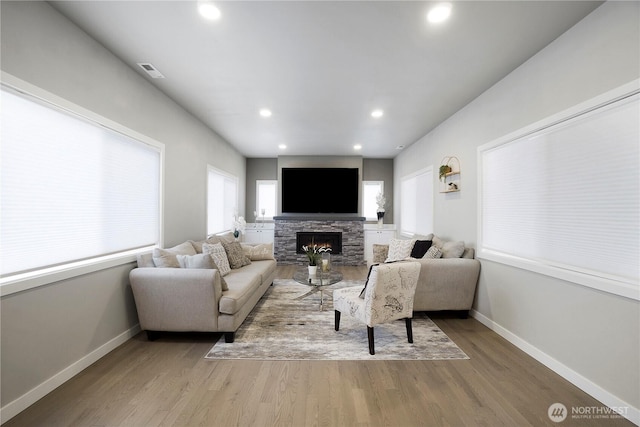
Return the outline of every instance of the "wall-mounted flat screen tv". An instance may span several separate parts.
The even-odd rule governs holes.
[[[338,213],[342,214],[349,213],[358,213],[359,170],[355,168],[283,168],[281,176],[282,180],[282,213]]]

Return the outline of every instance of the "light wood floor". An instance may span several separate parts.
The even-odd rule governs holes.
[[[472,318],[460,319],[444,314],[433,314],[432,318],[445,333],[469,355],[470,360],[438,361],[211,361],[203,358],[218,335],[206,334],[169,334],[149,343],[144,334],[139,334],[8,422],[3,426],[339,426],[612,426],[633,425],[625,419],[567,419],[560,424],[552,423],[546,414],[550,405],[559,401],[567,407],[597,406],[601,404],[516,348]],[[346,279],[365,279],[366,267],[350,267],[341,269]],[[291,278],[293,267],[278,267],[278,278]]]

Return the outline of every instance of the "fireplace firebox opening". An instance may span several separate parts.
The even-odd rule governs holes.
[[[342,253],[342,232],[296,232],[296,253],[301,255],[305,253],[301,246],[308,246],[314,244],[318,247],[324,247],[331,248],[331,254],[337,255]]]

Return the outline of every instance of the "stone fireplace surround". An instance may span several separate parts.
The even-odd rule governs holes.
[[[307,265],[308,259],[306,254],[296,254],[296,233],[301,232],[342,232],[342,254],[332,254],[332,263],[339,265],[365,265],[364,252],[364,217],[323,215],[321,216],[277,216],[273,219],[275,224],[274,237],[274,254],[278,264],[289,265]]]

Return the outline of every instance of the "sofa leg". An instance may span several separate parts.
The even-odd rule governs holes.
[[[225,339],[225,343],[233,343],[235,339],[235,332],[225,332],[224,335]]]
[[[160,336],[160,332],[156,331],[147,330],[146,332],[148,340],[150,341],[154,341],[158,339]]]
[[[337,310],[334,310],[335,314],[335,330],[339,332],[339,328],[341,316],[341,312]]]

